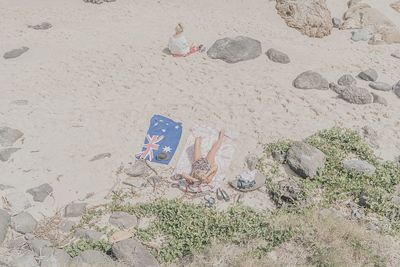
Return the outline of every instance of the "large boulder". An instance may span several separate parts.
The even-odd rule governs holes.
[[[341,29],[365,29],[370,31],[374,35],[373,39],[377,39],[389,44],[394,43],[400,43],[400,31],[396,25],[379,11],[367,4],[356,1],[349,1],[349,9],[345,13],[343,17],[344,21],[341,26]]]
[[[261,43],[257,40],[247,37],[243,36],[239,36],[234,38],[224,38],[216,41],[210,48],[207,53],[210,58],[216,59],[220,59],[228,63],[236,63],[242,61],[253,59],[258,57],[262,54],[262,50]]]
[[[309,70],[298,75],[294,81],[293,82],[293,86],[299,89],[313,89],[326,90],[329,88],[329,84],[327,80],[318,73],[313,71]]]
[[[325,165],[326,157],[323,152],[316,148],[304,142],[295,142],[291,147],[288,152],[287,157],[287,162],[290,167],[295,173],[304,178],[313,178],[316,176],[318,169],[323,169]]]
[[[136,240],[131,238],[115,243],[112,248],[113,253],[118,260],[125,263],[129,266],[134,267],[146,266],[147,267],[159,267],[160,265],[154,257],[140,242]]]
[[[326,0],[276,0],[276,8],[279,14],[285,21],[288,26],[294,28],[298,30],[302,33],[310,37],[314,37],[321,38],[330,35],[333,27],[331,14],[326,4]]]
[[[0,247],[1,245],[5,239],[6,235],[7,235],[8,229],[10,225],[10,216],[7,211],[0,209]]]
[[[0,127],[0,146],[6,147],[7,146],[11,146],[19,139],[23,136],[23,133],[21,131],[6,126],[4,127]]]

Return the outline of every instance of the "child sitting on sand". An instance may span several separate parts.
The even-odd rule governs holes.
[[[216,155],[222,144],[225,136],[225,131],[221,129],[218,139],[213,145],[208,153],[206,157],[202,157],[201,153],[201,149],[202,137],[196,137],[194,147],[193,161],[192,166],[192,170],[191,174],[182,174],[186,181],[190,183],[193,183],[197,181],[204,183],[210,183],[213,179],[217,172],[218,168],[215,159]]]
[[[178,57],[184,57],[194,53],[202,49],[203,46],[201,45],[197,47],[193,45],[189,45],[186,39],[183,35],[183,25],[179,22],[175,29],[175,33],[174,35],[170,37],[168,47],[172,55]]]

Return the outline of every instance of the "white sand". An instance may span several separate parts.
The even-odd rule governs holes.
[[[263,0],[185,0],[154,1],[123,0],[99,5],[87,4],[80,0],[0,0],[0,54],[23,45],[31,49],[16,59],[5,60],[0,57],[0,124],[24,131],[24,139],[16,144],[21,150],[14,154],[11,161],[0,164],[0,184],[11,185],[22,191],[46,182],[54,186],[54,200],[50,198],[35,207],[46,214],[51,214],[68,203],[84,197],[87,193],[95,192],[91,202],[100,202],[116,180],[114,173],[122,163],[131,162],[141,146],[151,115],[159,113],[182,122],[186,130],[196,124],[228,128],[239,133],[241,142],[231,170],[232,178],[243,166],[243,158],[249,153],[258,153],[262,148],[260,144],[284,138],[303,138],[321,129],[340,126],[358,129],[368,124],[380,134],[378,154],[388,160],[400,154],[400,100],[392,93],[377,92],[389,101],[387,108],[377,104],[362,106],[349,104],[337,98],[333,91],[304,91],[293,88],[291,83],[298,74],[309,69],[318,71],[332,82],[347,72],[356,75],[365,68],[375,68],[380,76],[379,80],[392,84],[400,80],[400,61],[390,56],[400,45],[371,46],[364,42],[354,43],[350,40],[350,32],[334,30],[331,36],[323,39],[311,39],[288,27],[275,11],[275,2]],[[273,47],[287,53],[293,61],[287,65],[274,64],[263,55],[254,60],[231,65],[208,58],[206,54],[197,54],[187,58],[173,58],[162,52],[177,22],[183,22],[186,27],[186,37],[210,47],[216,39],[228,36],[246,35],[261,41],[264,52]],[[400,15],[389,7],[390,0],[368,1],[400,26]],[[346,9],[346,0],[330,0],[329,5],[334,16],[340,17]],[[26,26],[48,21],[54,26],[49,31],[37,31]],[[112,153],[112,158],[89,162],[94,155],[107,152]],[[14,105],[13,100],[28,100],[29,104],[24,106]],[[186,141],[187,132],[183,136],[182,143]],[[366,87],[368,83],[358,82]]]

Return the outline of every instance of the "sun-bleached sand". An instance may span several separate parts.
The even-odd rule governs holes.
[[[400,45],[369,45],[365,42],[356,43],[350,40],[351,32],[334,29],[331,35],[322,39],[312,39],[287,26],[275,11],[275,1],[256,0],[150,1],[124,0],[96,5],[77,0],[8,1],[0,0],[0,51],[4,52],[24,46],[29,47],[29,51],[17,58],[8,60],[0,58],[0,125],[18,129],[25,134],[14,146],[21,148],[9,161],[0,163],[0,183],[12,186],[21,192],[47,182],[54,188],[53,197],[29,209],[39,220],[41,213],[49,216],[70,202],[84,199],[90,192],[95,194],[85,202],[102,203],[116,181],[118,168],[134,161],[134,156],[140,149],[152,114],[161,114],[183,123],[184,129],[181,147],[186,140],[190,126],[199,125],[228,129],[239,133],[238,147],[227,182],[242,170],[245,156],[261,152],[262,144],[286,138],[301,139],[321,129],[339,126],[360,130],[365,125],[372,127],[379,135],[377,152],[383,159],[392,159],[400,154],[400,99],[391,92],[376,92],[387,99],[388,106],[376,104],[354,105],[339,99],[334,91],[300,90],[293,87],[292,82],[299,73],[308,70],[317,71],[329,80],[336,82],[339,77],[348,72],[354,76],[364,69],[375,68],[381,81],[394,84],[400,80],[400,60],[390,56]],[[291,63],[284,65],[273,63],[264,54],[257,59],[233,64],[211,59],[203,52],[184,58],[174,58],[165,53],[167,42],[177,22],[185,24],[185,35],[194,42],[210,47],[216,39],[243,35],[259,40],[265,53],[269,48],[276,48],[290,55]],[[389,17],[400,27],[400,15],[389,6],[390,0],[374,1],[366,1]],[[340,17],[347,8],[345,0],[336,1],[330,0],[328,4],[333,16]],[[48,30],[34,30],[28,27],[46,21],[54,26]],[[99,153],[112,153],[111,157],[96,161],[89,161]],[[29,101],[26,105],[17,104],[19,99]],[[358,79],[358,84],[368,88],[368,84]],[[179,153],[175,157],[171,167],[176,163]]]

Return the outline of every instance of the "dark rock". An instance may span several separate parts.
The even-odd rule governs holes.
[[[340,93],[339,91],[339,96],[344,100],[352,104],[360,104],[358,105],[365,104],[369,104],[373,102],[373,97],[372,95],[367,89],[359,87],[342,87]]]
[[[332,17],[332,23],[334,28],[340,28],[340,27],[342,23],[342,21],[338,18],[334,17],[333,19]]]
[[[21,149],[19,148],[7,148],[3,149],[0,149],[0,161],[1,161],[5,162],[9,160],[12,154]]]
[[[242,61],[254,59],[260,56],[262,52],[261,44],[259,41],[243,36],[239,36],[235,38],[224,38],[216,41],[210,48],[207,52],[208,56],[213,59],[220,59],[228,63],[236,63]]]
[[[280,150],[278,151],[274,151],[272,152],[272,156],[274,160],[281,164],[284,164],[286,162],[286,158],[287,156],[285,152]]]
[[[4,59],[10,59],[18,57],[28,51],[30,49],[27,47],[22,47],[20,48],[11,50],[11,51],[6,52],[3,56]]]
[[[359,197],[359,205],[363,207],[369,208],[370,207],[369,198],[368,194],[365,192],[361,192],[360,196]]]
[[[275,49],[271,48],[266,53],[267,57],[272,61],[278,63],[286,64],[290,63],[290,59],[287,54],[286,54]]]
[[[106,158],[110,158],[112,156],[111,153],[101,153],[103,154],[99,154],[93,157],[90,161],[95,161]]]
[[[304,142],[295,142],[291,147],[288,152],[287,157],[287,162],[290,167],[295,173],[304,178],[308,177],[312,179],[316,176],[318,170],[324,169],[326,157],[323,152],[316,148]]]
[[[46,30],[52,28],[52,25],[50,23],[46,22],[42,22],[42,23],[35,25],[30,25],[27,27],[35,29],[36,30]]]
[[[8,231],[8,229],[10,225],[10,218],[11,218],[7,211],[0,209],[0,246],[4,241]]]
[[[138,266],[155,267],[159,267],[159,264],[152,254],[137,240],[131,238],[115,243],[112,248],[113,253],[117,259],[125,263],[129,266]]]
[[[53,192],[53,188],[48,184],[46,183],[34,188],[27,190],[27,193],[31,194],[33,196],[33,200],[37,202],[43,202],[47,197],[49,195]]]
[[[361,160],[345,160],[341,163],[343,163],[343,167],[347,170],[353,172],[357,172],[366,175],[374,175],[376,170],[376,168],[371,164],[365,161]]]
[[[393,90],[395,94],[399,97],[400,97],[400,80],[398,83],[393,86]]]
[[[109,221],[109,223],[112,225],[117,227],[121,229],[128,229],[130,228],[138,225],[138,220],[136,216],[123,212],[115,212],[110,216]]]
[[[373,103],[381,104],[382,105],[387,106],[388,104],[387,100],[385,98],[374,93],[372,93],[373,99]]]
[[[343,75],[343,76],[339,78],[338,83],[339,85],[344,86],[355,86],[357,82],[355,78],[351,75],[350,74],[347,74]]]
[[[301,193],[301,189],[298,182],[292,179],[286,179],[279,182],[278,181],[278,185],[280,190],[282,200],[286,202],[293,203],[299,199],[300,199]]]
[[[367,70],[360,72],[358,76],[359,78],[364,80],[366,81],[370,81],[375,82],[378,78],[378,73],[373,69],[367,69]]]
[[[19,139],[23,136],[23,133],[16,129],[14,129],[7,127],[0,127],[0,146],[6,147],[7,146],[11,146]]]
[[[369,85],[371,88],[376,90],[383,91],[390,91],[392,90],[392,86],[386,83],[382,82],[371,82]]]
[[[36,219],[34,219],[32,215],[26,212],[23,212],[11,218],[11,227],[16,231],[23,234],[30,233],[32,233],[35,229],[37,225],[37,223]]]
[[[65,207],[65,217],[77,217],[81,216],[86,213],[86,209],[87,203],[71,203]]]
[[[320,74],[313,71],[306,71],[297,76],[295,80],[293,82],[293,86],[299,89],[314,89],[325,90],[329,88],[329,84],[327,80],[320,75]]]

